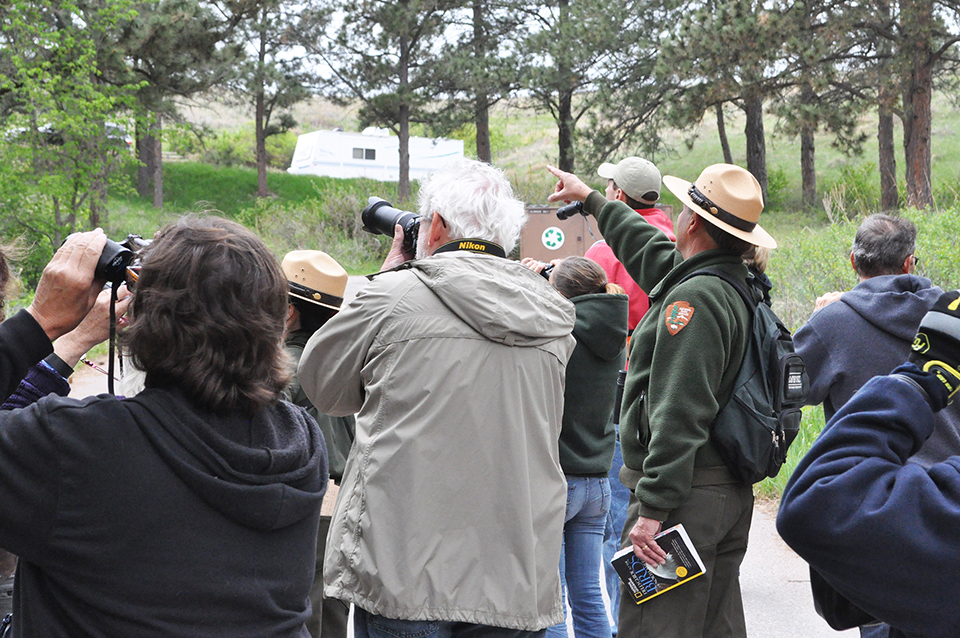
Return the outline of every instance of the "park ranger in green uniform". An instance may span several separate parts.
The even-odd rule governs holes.
[[[663,563],[670,548],[661,548],[654,540],[655,533],[682,522],[706,565],[706,575],[638,606],[625,596],[620,605],[619,636],[633,638],[746,637],[738,574],[746,549],[753,506],[752,486],[735,480],[709,439],[710,424],[731,396],[733,382],[742,363],[750,330],[750,313],[734,287],[715,276],[685,277],[704,268],[720,270],[746,281],[749,275],[741,256],[752,245],[774,248],[777,242],[757,224],[763,205],[760,185],[750,173],[735,165],[719,164],[706,168],[694,184],[668,175],[663,182],[685,205],[675,223],[676,243],[620,202],[610,202],[570,173],[547,167],[559,180],[551,201],[584,201],[584,211],[595,216],[602,235],[631,276],[650,297],[650,308],[633,334],[620,426],[624,463],[620,481],[633,491],[622,542],[649,564]]]

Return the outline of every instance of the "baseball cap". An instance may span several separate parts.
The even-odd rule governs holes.
[[[621,190],[632,199],[649,204],[655,204],[660,195],[661,177],[660,172],[652,162],[635,156],[622,159],[618,164],[604,163],[597,170],[598,175],[607,179],[613,179]],[[643,196],[652,192],[657,194],[652,200]]]

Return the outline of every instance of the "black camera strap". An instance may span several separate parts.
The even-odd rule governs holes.
[[[490,254],[498,257],[505,258],[506,254],[505,250],[497,244],[480,239],[468,238],[451,241],[441,246],[434,251],[434,254],[453,251],[459,251],[463,250],[483,254]]]
[[[114,385],[114,376],[116,340],[116,312],[115,305],[117,302],[117,293],[118,283],[111,283],[110,319],[109,354],[108,376],[108,393],[115,396]]]

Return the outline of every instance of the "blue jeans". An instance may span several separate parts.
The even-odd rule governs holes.
[[[890,626],[884,623],[881,623],[872,625],[860,627],[860,634],[861,638],[888,638],[890,631]]]
[[[564,599],[569,598],[576,638],[611,638],[611,631],[600,588],[600,565],[604,531],[611,498],[608,478],[592,478],[567,476],[568,489],[563,544],[560,563],[560,573]],[[547,638],[566,637],[566,623],[547,628]],[[563,611],[566,618],[566,604]]]
[[[617,636],[617,621],[619,612],[620,596],[620,579],[616,571],[611,564],[614,555],[620,548],[620,541],[625,524],[631,491],[622,485],[619,479],[619,474],[623,461],[619,437],[616,441],[612,467],[609,476],[611,496],[611,503],[609,512],[607,516],[603,548],[603,562],[606,588],[609,599],[613,623],[612,631],[613,636]]]
[[[435,621],[421,621],[392,619],[370,613],[358,606],[354,606],[354,638],[542,638],[546,630],[528,631],[459,622]]]

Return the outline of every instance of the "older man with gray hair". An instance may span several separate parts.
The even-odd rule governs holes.
[[[516,244],[526,215],[501,170],[480,162],[463,159],[430,176],[419,192],[421,221],[415,261],[404,260],[400,226],[385,266],[348,306],[308,341],[298,370],[302,387],[319,410],[332,415],[357,414],[356,439],[348,457],[328,539],[324,570],[325,596],[355,603],[355,633],[359,636],[529,636],[563,620],[558,569],[567,485],[558,461],[565,366],[573,348],[574,308],[544,278],[506,257]]]
[[[885,214],[874,214],[866,218],[857,229],[851,248],[850,263],[860,282],[849,291],[828,293],[819,298],[814,314],[795,334],[795,344],[807,367],[811,385],[807,402],[812,405],[823,403],[826,422],[872,377],[889,373],[905,359],[921,320],[943,292],[928,279],[915,274],[917,228],[910,220]],[[960,407],[951,407],[936,413],[937,428],[921,449],[911,460],[927,467],[960,452]]]

